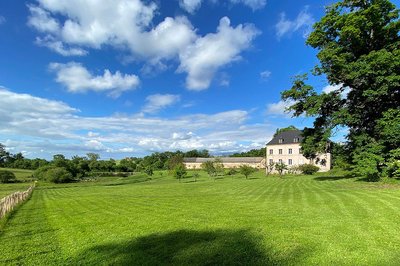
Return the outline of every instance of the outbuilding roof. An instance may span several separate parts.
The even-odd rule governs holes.
[[[274,137],[271,141],[266,144],[268,145],[282,145],[287,144],[300,143],[302,140],[303,139],[301,130],[291,130],[289,131],[285,131],[280,133]]]
[[[219,159],[223,162],[221,163],[259,163],[265,158],[263,157],[217,157],[215,158],[185,158],[184,157],[183,162],[188,163],[203,163],[209,161],[213,161],[218,158]]]

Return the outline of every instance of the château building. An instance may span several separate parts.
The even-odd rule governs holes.
[[[281,162],[287,165],[289,169],[304,164],[313,164],[319,167],[321,171],[329,171],[331,168],[331,153],[318,154],[316,159],[312,160],[307,159],[302,155],[301,151],[302,131],[298,130],[291,130],[289,131],[282,132],[273,137],[271,141],[267,143],[266,148],[266,162],[267,166],[271,163],[277,163]]]

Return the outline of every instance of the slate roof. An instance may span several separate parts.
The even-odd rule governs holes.
[[[265,158],[263,157],[218,157],[216,158],[185,158],[184,157],[183,162],[188,163],[203,163],[207,161],[213,161],[218,158],[219,159],[221,159],[222,163],[259,163]]]
[[[292,130],[288,131],[282,132],[281,133],[274,137],[271,141],[266,144],[269,145],[279,145],[290,144],[299,143],[301,142],[303,138],[301,134],[302,134],[302,131],[300,130]],[[300,140],[298,142],[294,142],[294,139],[297,138]],[[283,139],[283,143],[279,143],[279,139]]]

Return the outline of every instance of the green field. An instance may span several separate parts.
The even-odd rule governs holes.
[[[311,176],[296,176],[280,178],[275,176],[266,177],[260,172],[248,180],[239,176],[225,177],[214,181],[203,175],[197,183],[189,178],[180,183],[165,173],[161,176],[157,174],[147,181],[147,177],[139,175],[127,178],[107,178],[103,181],[58,185],[39,184],[30,200],[20,208],[8,222],[0,236],[1,249],[0,264],[15,265],[122,265],[221,265],[312,264],[387,265],[400,264],[400,235],[398,231],[400,224],[400,186],[391,184],[369,183],[331,174]]]
[[[7,170],[11,171],[15,174],[18,181],[18,183],[4,184],[0,184],[0,199],[14,192],[19,191],[23,191],[25,190],[32,184],[30,179],[32,174],[32,170],[12,169],[4,168],[0,168],[0,170]]]

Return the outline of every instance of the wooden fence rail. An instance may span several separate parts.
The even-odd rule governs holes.
[[[7,196],[0,200],[0,219],[4,217],[6,214],[13,210],[16,206],[24,201],[28,198],[30,197],[35,186],[35,184],[32,184],[26,191],[22,192],[16,192],[8,196]]]

